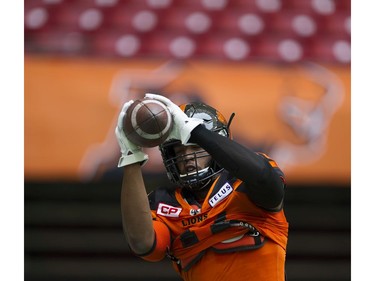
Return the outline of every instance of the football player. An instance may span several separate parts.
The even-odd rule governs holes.
[[[121,207],[124,232],[133,253],[147,261],[159,261],[167,257],[171,259],[174,268],[184,280],[204,281],[221,280],[237,280],[278,281],[285,280],[285,265],[288,234],[288,224],[283,209],[285,186],[284,175],[275,161],[263,153],[255,152],[233,140],[229,129],[233,114],[228,123],[220,112],[205,103],[190,103],[178,106],[164,96],[147,93],[145,98],[158,100],[167,106],[173,117],[173,129],[165,142],[159,146],[168,177],[175,185],[175,189],[159,188],[147,195],[140,167],[147,162],[148,158],[141,148],[130,142],[123,133],[122,120],[132,101],[125,103],[119,116],[116,134],[122,153],[118,166],[124,169],[121,198]]]

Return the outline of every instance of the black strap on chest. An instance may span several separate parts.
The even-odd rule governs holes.
[[[250,224],[249,223],[238,220],[227,220],[229,221],[225,221],[214,223],[211,227],[211,232],[214,234],[221,232],[231,227],[241,227],[248,228],[249,230],[248,235],[255,236],[259,236],[259,232],[257,231],[255,227]]]
[[[254,226],[247,222],[239,220],[227,220],[225,211],[218,215],[215,221],[210,227],[210,233],[205,235],[212,235],[217,234],[231,227],[239,227],[248,229],[247,235],[257,237],[261,234],[259,232]],[[192,231],[188,229],[180,235],[178,239],[181,241],[183,247],[189,247],[194,245],[200,241],[196,232],[197,231]]]

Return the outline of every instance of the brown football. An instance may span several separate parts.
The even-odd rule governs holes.
[[[173,127],[172,116],[167,107],[162,103],[156,100],[148,99],[144,99],[140,100],[135,100],[133,104],[130,105],[123,120],[123,126],[125,134],[131,142],[142,147],[154,147],[160,145],[165,141]]]

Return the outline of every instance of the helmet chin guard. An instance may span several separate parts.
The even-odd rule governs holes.
[[[163,160],[164,165],[167,171],[168,178],[174,183],[178,184],[183,188],[187,188],[193,191],[201,190],[209,186],[213,179],[215,179],[217,174],[223,170],[211,156],[204,149],[191,153],[177,156],[174,150],[174,146],[182,144],[179,140],[169,140],[159,146]],[[188,117],[192,117],[201,119],[204,121],[203,125],[210,130],[226,137],[230,137],[229,125],[223,115],[215,109],[203,103],[197,102],[181,105],[180,107]],[[198,168],[198,159],[207,157],[211,158],[206,167]],[[178,167],[184,165],[187,163],[186,159],[190,159],[189,167],[184,168],[185,173],[181,173]],[[188,143],[186,146],[193,145]],[[193,165],[196,168],[192,168]]]

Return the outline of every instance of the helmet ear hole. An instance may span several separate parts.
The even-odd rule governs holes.
[[[172,182],[177,184],[184,188],[188,188],[192,190],[198,190],[203,188],[219,173],[223,170],[212,158],[208,167],[200,170],[197,167],[196,172],[183,175],[180,174],[177,163],[180,161],[176,155],[173,148],[175,144],[181,144],[180,140],[171,140],[164,143],[159,146],[168,177]],[[225,137],[231,137],[231,134],[229,130],[229,125],[222,114],[214,108],[203,103],[197,102],[184,104],[179,107],[185,112],[185,114],[189,117],[201,119],[204,121],[203,124],[207,129]],[[230,123],[234,116],[234,112],[230,118]],[[184,155],[182,158],[186,157],[188,155]],[[195,154],[194,157],[198,157]]]

